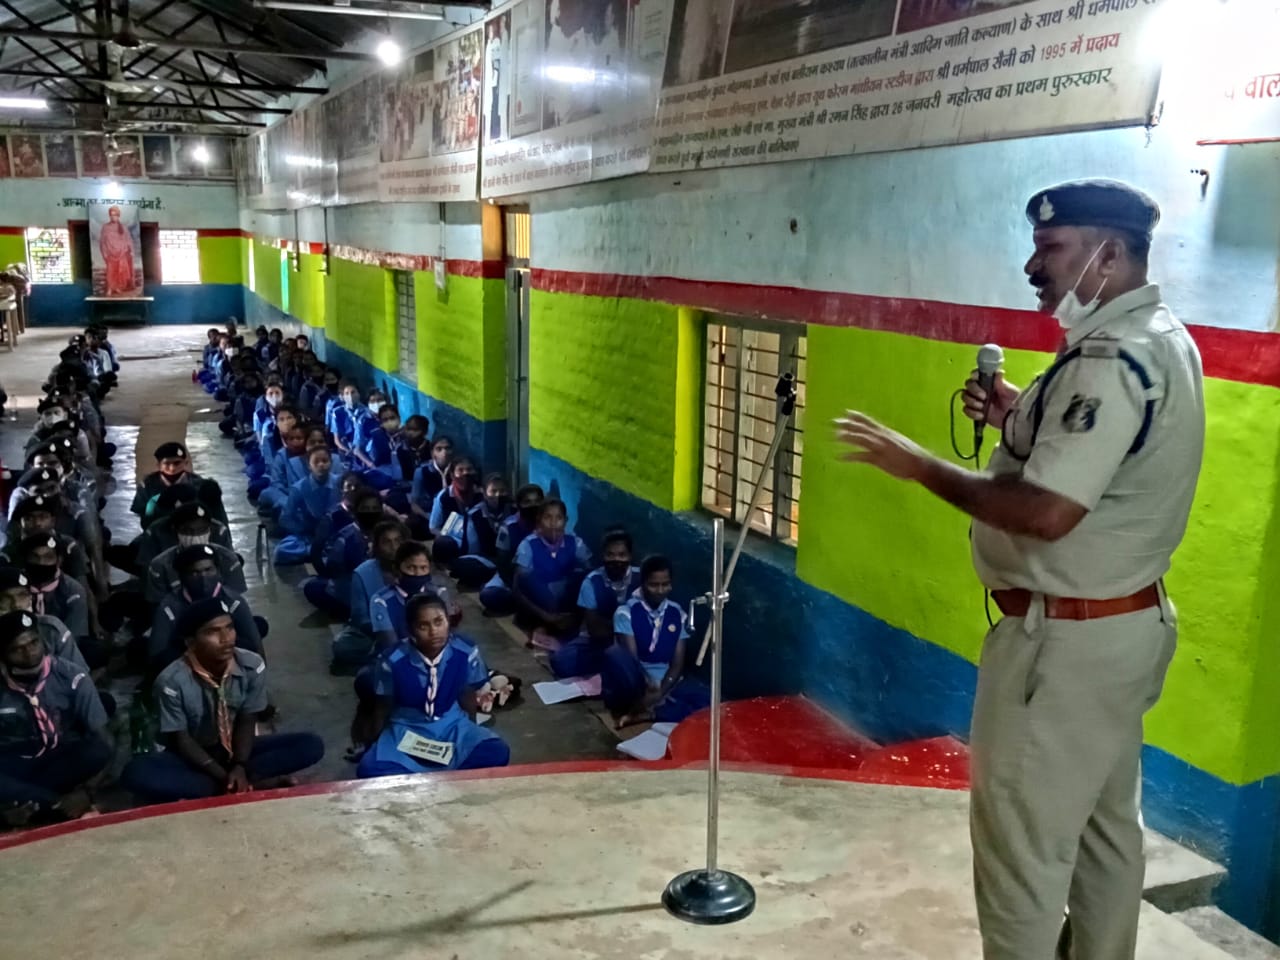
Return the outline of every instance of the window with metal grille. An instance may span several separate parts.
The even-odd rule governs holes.
[[[414,274],[409,271],[398,271],[392,271],[396,295],[398,340],[399,344],[399,370],[401,378],[413,385],[417,386],[417,348]]]
[[[777,456],[766,478],[760,501],[749,520],[751,529],[793,547],[797,542],[806,368],[806,341],[801,328],[775,327],[717,317],[707,327],[702,499],[703,507],[739,524],[745,521],[752,492],[774,438],[776,415],[775,387],[781,373],[792,372],[798,389],[795,414],[784,433]]]
[[[27,227],[26,235],[28,258],[33,283],[68,284],[73,282],[71,259],[71,247],[69,230],[64,227]]]
[[[159,242],[162,284],[200,284],[200,269],[197,230],[173,230],[159,229]]]

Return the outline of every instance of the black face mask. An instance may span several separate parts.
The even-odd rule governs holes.
[[[630,568],[630,563],[623,561],[610,561],[603,564],[607,577],[612,581],[616,582],[621,580],[628,575]]]
[[[540,507],[536,505],[534,506],[521,508],[519,512],[521,520],[525,525],[531,528],[536,525]]]
[[[28,562],[24,569],[27,577],[33,586],[45,586],[52,582],[58,575],[58,569],[57,564],[40,564]]]
[[[217,573],[195,577],[188,577],[184,582],[184,588],[193,600],[209,599],[215,596],[220,582]]]
[[[375,512],[369,511],[356,513],[356,520],[361,530],[365,532],[370,532],[383,519],[383,514],[381,511]]]

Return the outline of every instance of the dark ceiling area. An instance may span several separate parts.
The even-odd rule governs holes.
[[[119,131],[148,129],[243,135],[268,124],[289,110],[268,105],[287,94],[324,94],[326,60],[378,61],[371,51],[391,23],[386,17],[267,8],[256,0],[0,0],[0,95],[42,97],[50,104],[47,114],[0,114],[0,125],[49,130]],[[423,4],[350,0],[318,0],[309,6],[368,10],[423,10]],[[466,2],[465,6],[488,7],[488,2]]]

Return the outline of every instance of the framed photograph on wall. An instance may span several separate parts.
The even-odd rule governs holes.
[[[10,134],[11,163],[13,175],[20,178],[41,178],[46,175],[44,154],[42,138],[37,135],[26,135]]]
[[[48,177],[69,177],[73,178],[77,176],[77,163],[74,136],[62,134],[47,134],[44,139],[47,173]]]
[[[143,136],[143,145],[144,167],[147,175],[153,177],[168,177],[174,175],[174,163],[172,138],[165,136]]]
[[[105,137],[98,135],[83,135],[76,137],[80,162],[80,175],[86,177],[106,177],[110,175],[110,168],[107,151],[107,145]]]

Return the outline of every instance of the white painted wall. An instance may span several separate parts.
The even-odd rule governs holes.
[[[7,226],[51,226],[88,217],[83,208],[61,206],[62,199],[68,197],[92,199],[161,199],[162,208],[142,211],[141,219],[155,222],[165,228],[236,228],[239,224],[236,188],[230,183],[188,182],[162,183],[154,180],[116,181],[117,187],[108,187],[110,181],[95,179],[50,178],[25,180],[9,179],[0,180],[0,224]]]

